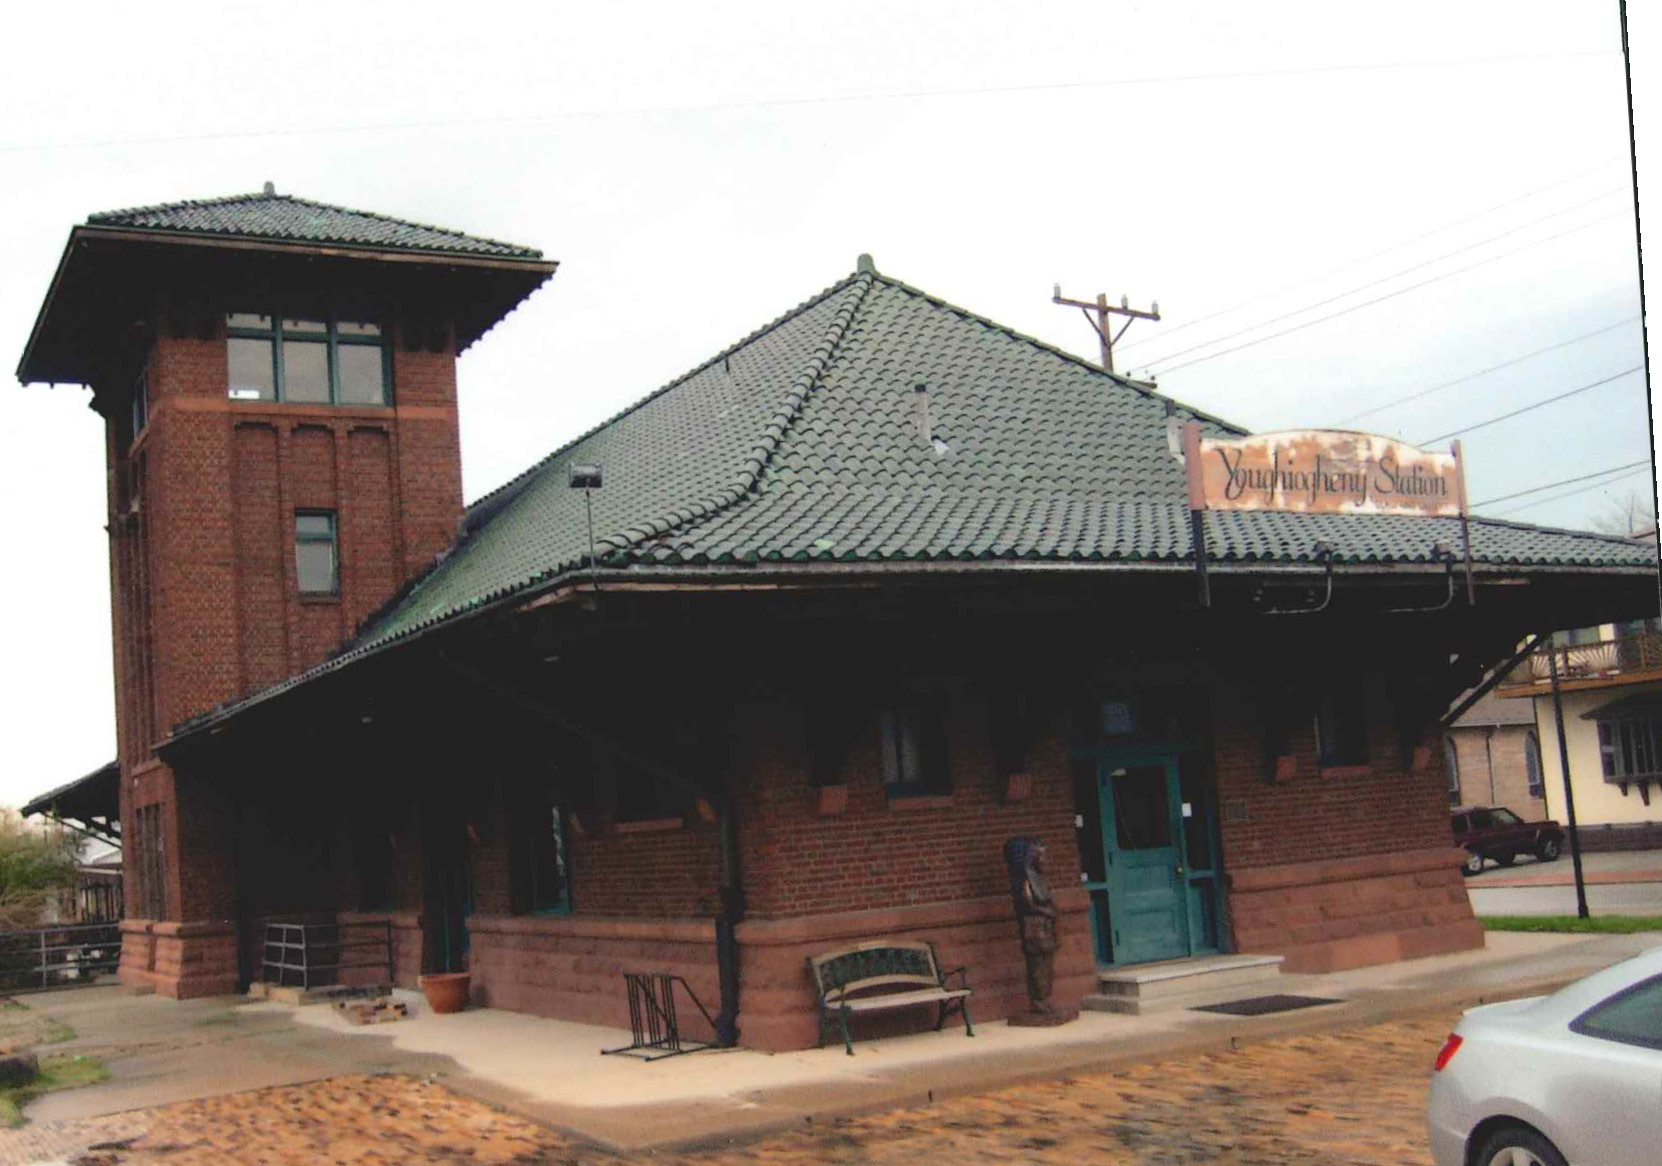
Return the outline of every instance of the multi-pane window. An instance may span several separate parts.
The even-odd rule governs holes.
[[[390,363],[386,338],[380,324],[334,318],[316,319],[238,312],[227,314],[228,395],[233,399],[345,405],[387,405],[390,401]]]
[[[1662,715],[1646,715],[1597,720],[1603,777],[1609,783],[1645,782],[1662,780]]]
[[[1544,798],[1544,788],[1539,741],[1535,732],[1531,730],[1526,732],[1524,740],[1524,757],[1529,796],[1533,798]]]
[[[328,511],[302,511],[295,515],[295,543],[298,590],[304,594],[336,594],[339,589],[339,566],[336,515]]]
[[[136,378],[133,386],[131,408],[131,436],[136,439],[143,431],[148,421],[150,368],[147,363]]]
[[[1445,761],[1447,776],[1449,803],[1456,806],[1462,800],[1457,747],[1453,736],[1444,737]]]

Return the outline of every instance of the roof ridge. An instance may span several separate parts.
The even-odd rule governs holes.
[[[766,424],[733,484],[721,492],[597,541],[609,544],[602,557],[614,551],[622,551],[728,509],[753,493],[781,440],[824,373],[875,280],[874,272],[858,271],[836,286],[846,289],[847,302],[838,307],[821,342]]]
[[[476,499],[466,507],[468,528],[473,527],[472,516],[475,509],[512,488],[524,486],[543,469],[579,444],[657,399],[686,383],[699,374],[781,327],[850,285],[859,277],[858,273],[845,277],[721,350],[708,359],[655,389],[572,438],[519,473]]]
[[[1244,435],[1251,435],[1251,429],[1180,401],[1131,378],[1107,371],[1076,354],[1019,331],[882,272],[874,271],[874,276],[888,285],[981,324],[1005,335],[1075,364],[1096,375],[1149,398],[1167,402],[1198,419],[1206,420]]]
[[[93,225],[124,217],[199,207],[210,207],[251,202],[282,201],[329,211],[354,215],[382,222],[466,239],[505,249],[527,258],[542,258],[542,250],[495,238],[477,235],[438,225],[348,206],[327,203],[292,194],[268,193],[263,190],[204,199],[187,199],[93,213],[88,215],[87,224]],[[229,234],[236,232],[214,232]]]

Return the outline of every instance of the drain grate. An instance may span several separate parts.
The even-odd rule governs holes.
[[[1280,994],[1275,994],[1192,1008],[1190,1010],[1241,1016],[1256,1016],[1342,1002],[1336,999]]]

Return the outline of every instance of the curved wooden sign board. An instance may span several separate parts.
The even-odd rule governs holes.
[[[1210,605],[1202,511],[1278,511],[1315,514],[1401,515],[1460,518],[1469,604],[1474,602],[1467,502],[1460,442],[1453,442],[1450,454],[1427,451],[1381,435],[1339,430],[1291,430],[1233,438],[1202,437],[1198,422],[1183,425],[1182,441],[1202,603]]]
[[[1350,431],[1291,430],[1236,438],[1195,437],[1198,472],[1198,508],[1216,510],[1275,510],[1301,513],[1396,514],[1459,518],[1463,512],[1462,470],[1458,451],[1448,454],[1426,451],[1386,437]]]

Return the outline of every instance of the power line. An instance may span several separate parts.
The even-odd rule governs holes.
[[[1563,479],[1472,504],[1473,508],[1486,506],[1562,486],[1585,481],[1624,471],[1628,471],[1641,467],[1648,467],[1651,463],[1649,458],[1576,477]]]
[[[1424,447],[1442,440],[1484,428],[1604,385],[1636,372],[1643,371],[1644,366],[1640,365],[1573,389],[1492,418],[1439,435],[1413,444]]]
[[[1530,352],[1504,362],[1462,376],[1347,416],[1334,423],[1337,427],[1399,405],[1420,399],[1433,393],[1526,361],[1540,355],[1568,346],[1640,320],[1641,316],[1636,314],[1622,320],[1591,331]]]
[[[1123,345],[1124,352],[1165,338],[1186,329],[1276,297],[1284,292],[1311,282],[1319,281],[1363,265],[1428,238],[1448,231],[1553,190],[1569,185],[1627,159],[1606,159],[1598,165],[1489,207],[1325,271],[1284,284],[1272,292],[1254,297],[1170,327],[1157,334]]]
[[[66,150],[334,134],[375,133],[403,130],[532,124],[573,119],[735,111],[753,109],[865,103],[882,101],[1078,90],[1146,85],[1327,75],[1341,73],[1466,67],[1477,65],[1571,60],[1615,55],[1616,50],[1601,49],[1576,52],[1353,64],[1202,74],[1154,75],[1104,80],[867,93],[718,102],[682,105],[588,109],[539,114],[508,115],[260,130],[239,130],[193,134],[83,141],[0,144],[0,153]]]
[[[1316,309],[1456,256],[1484,246],[1550,220],[1572,212],[1622,192],[1622,187],[1610,189],[1582,202],[1549,213],[1486,238],[1460,247],[1301,307],[1246,326],[1235,331],[1150,360],[1144,367],[1150,367],[1246,334],[1259,328],[1269,326]]]
[[[1513,513],[1554,502],[1596,489],[1612,486],[1617,482],[1636,476],[1645,470],[1635,470],[1614,478],[1584,486],[1544,499],[1540,499],[1517,506],[1507,508],[1494,516]]]
[[[1350,306],[1329,314],[1253,340],[1190,360],[1160,371],[1166,374],[1243,350],[1367,308],[1452,277],[1471,271],[1532,248],[1563,238],[1625,215],[1623,211],[1613,213],[1558,233],[1541,238],[1464,266]]]

